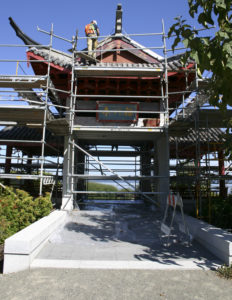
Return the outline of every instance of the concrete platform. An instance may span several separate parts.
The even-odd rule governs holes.
[[[65,219],[67,214],[65,211],[59,211],[55,210],[47,216],[41,219],[18,232],[5,240],[4,251],[4,265],[3,272],[5,274],[19,271],[29,269],[31,264],[35,257],[44,246],[48,240],[50,235],[58,228],[65,223]]]
[[[173,243],[169,248],[163,245],[164,240],[161,235],[160,228],[160,221],[162,217],[159,212],[153,212],[146,207],[141,205],[132,206],[128,205],[111,205],[110,208],[98,210],[90,210],[74,211],[70,213],[63,227],[51,235],[45,246],[36,257],[32,263],[31,267],[76,268],[120,269],[207,269],[217,267],[221,262],[212,255],[199,244],[193,241],[192,245],[182,242]],[[178,240],[178,234],[172,237]]]

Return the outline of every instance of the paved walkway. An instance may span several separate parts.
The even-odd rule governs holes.
[[[34,263],[41,267],[47,265],[60,268],[53,269],[39,268],[7,275],[0,275],[0,299],[11,300],[79,299],[107,300],[165,299],[187,300],[200,299],[231,299],[232,291],[232,282],[218,277],[215,271],[205,271],[204,269],[215,267],[218,261],[198,244],[194,243],[190,246],[183,243],[176,243],[167,248],[163,246],[160,234],[160,225],[161,215],[157,212],[152,212],[141,207],[122,207],[118,206],[107,210],[73,212],[69,217],[65,226],[52,235],[49,241],[39,254]],[[69,264],[70,269],[64,268]],[[175,240],[179,236],[174,236]]]
[[[160,225],[161,215],[157,212],[151,211],[142,206],[113,206],[109,209],[96,211],[89,210],[77,211],[73,211],[70,215],[64,227],[53,234],[46,245],[32,263],[32,267],[90,268],[105,269],[183,269],[212,268],[221,263],[212,255],[201,246],[194,241],[190,247],[187,243],[173,243],[169,248],[163,245],[164,240],[161,238]],[[176,235],[172,238],[177,239]]]
[[[231,300],[232,290],[232,282],[218,277],[215,272],[194,270],[190,271],[164,270],[160,271],[156,270],[105,270],[49,269],[33,269],[35,270],[21,272],[7,275],[0,275],[0,298],[6,300],[58,300],[62,299],[69,300],[100,300],[104,299],[109,300],[116,300],[120,299],[125,300],[149,299],[188,300],[201,299],[206,300]]]

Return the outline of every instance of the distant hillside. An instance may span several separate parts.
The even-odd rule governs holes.
[[[118,189],[116,186],[108,184],[104,184],[95,182],[88,182],[87,189],[89,191],[98,191],[111,192],[115,192],[115,194],[98,195],[97,198],[102,199],[131,199],[135,196],[134,195],[128,194],[116,194],[119,192],[124,192],[133,191],[130,189],[124,189],[126,188]],[[92,197],[96,199],[96,195],[92,195],[93,196]],[[91,194],[90,196],[89,194],[89,199],[91,196]]]

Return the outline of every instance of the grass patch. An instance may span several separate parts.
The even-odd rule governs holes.
[[[217,271],[218,275],[221,277],[228,279],[232,279],[232,264],[229,266],[224,265],[218,268]]]

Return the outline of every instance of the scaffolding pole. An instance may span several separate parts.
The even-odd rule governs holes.
[[[50,80],[49,76],[47,76],[47,81],[45,98],[44,115],[43,127],[42,136],[42,141],[41,158],[42,158],[41,163],[40,176],[41,174],[39,193],[39,195],[42,195],[43,185],[43,180],[42,180],[44,165],[45,144],[46,134],[47,116],[48,109],[47,105],[48,99],[49,79]],[[50,64],[51,53],[53,34],[53,25],[52,23],[51,28],[50,35],[49,54],[47,74],[49,75],[50,73],[51,62]]]

